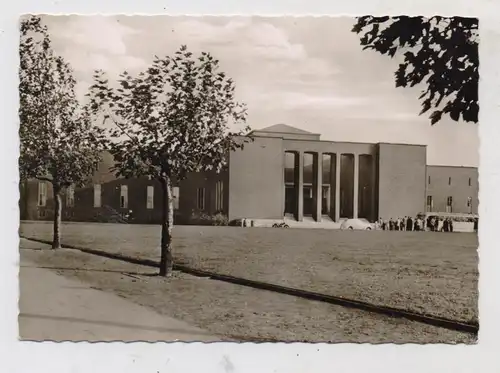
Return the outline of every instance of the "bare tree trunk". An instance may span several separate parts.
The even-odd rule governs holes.
[[[166,176],[161,179],[162,191],[162,219],[161,242],[160,276],[168,277],[172,275],[173,266],[172,245],[173,212],[173,200],[171,180],[170,177]]]
[[[52,249],[61,249],[61,215],[62,209],[61,190],[60,186],[53,184],[54,207],[53,230],[53,238]]]

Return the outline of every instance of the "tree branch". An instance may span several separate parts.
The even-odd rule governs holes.
[[[113,123],[113,124],[121,130],[123,134],[124,134],[128,137],[133,141],[138,144],[139,142],[140,141],[136,138],[134,138],[127,133],[118,123],[112,116],[113,115],[109,112],[109,108],[107,117],[105,115],[104,121],[105,123],[106,118],[109,118]]]

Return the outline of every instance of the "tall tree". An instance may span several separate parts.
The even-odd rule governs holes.
[[[19,164],[21,180],[37,179],[52,184],[54,201],[53,249],[61,248],[61,213],[62,207],[61,198],[64,188],[83,185],[94,172],[96,163],[99,161],[103,130],[92,125],[90,112],[80,106],[75,96],[75,80],[70,66],[62,57],[55,54],[51,46],[51,42],[47,27],[43,25],[39,17],[32,16],[21,21],[19,90],[20,100],[20,153]]]
[[[89,94],[94,114],[111,123],[109,148],[115,160],[114,169],[118,178],[147,177],[158,180],[162,188],[161,262],[160,276],[170,276],[173,267],[172,246],[173,205],[172,182],[184,179],[188,173],[213,170],[219,172],[227,163],[229,152],[243,147],[247,139],[243,136],[249,130],[248,126],[237,132],[230,131],[230,124],[244,124],[246,119],[246,107],[235,100],[235,83],[219,70],[219,61],[204,51],[197,59],[187,49],[184,45],[174,55],[161,58],[156,57],[149,68],[134,77],[125,71],[112,86],[102,71],[97,70]]]
[[[426,85],[419,98],[422,104],[421,115],[432,109],[430,116],[431,124],[437,123],[445,114],[455,121],[461,120],[477,123],[479,110],[478,97],[479,66],[478,43],[478,19],[472,18],[452,17],[448,18],[436,16],[430,18],[401,16],[395,17],[382,17],[364,16],[357,19],[352,31],[362,35],[360,40],[363,48],[377,51],[393,58],[400,49],[404,52],[404,60],[395,73],[396,87],[414,86],[421,83]]]

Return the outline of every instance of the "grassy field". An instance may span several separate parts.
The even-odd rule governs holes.
[[[114,293],[133,302],[150,308],[161,314],[177,318],[202,328],[226,341],[277,341],[375,343],[475,343],[474,337],[468,334],[451,331],[401,319],[397,319],[319,302],[314,302],[294,297],[179,273],[168,279],[158,277],[154,268],[142,266],[65,249],[57,251],[48,250],[47,245],[22,240],[20,254],[24,264],[45,268],[68,278],[81,281],[96,289]],[[100,305],[88,305],[95,308]]]
[[[466,321],[478,320],[478,274],[477,235],[464,233],[399,232],[378,231],[368,232],[321,230],[176,226],[174,230],[175,259],[194,267],[242,277],[390,306]],[[66,224],[63,229],[63,243],[84,246],[141,258],[159,259],[159,240],[160,228],[156,226],[144,226],[101,224]],[[51,224],[41,223],[22,223],[20,232],[23,236],[51,239]]]

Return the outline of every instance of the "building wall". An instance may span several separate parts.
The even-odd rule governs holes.
[[[108,219],[115,221],[132,211],[132,218],[138,222],[146,224],[159,223],[161,218],[161,185],[156,181],[145,179],[118,179],[101,184],[101,207],[94,207],[94,186],[90,185],[82,188],[75,188],[74,195],[74,206],[67,206],[67,196],[68,191],[64,191],[62,197],[62,220],[67,221],[104,221]],[[45,206],[38,206],[38,185],[40,181],[30,180],[22,187],[26,190],[21,213],[21,220],[52,220],[54,215],[54,202],[51,183],[47,183],[47,197]],[[128,193],[128,207],[120,207],[121,185],[127,185]],[[147,185],[154,186],[153,203],[153,209],[147,209]]]
[[[468,213],[467,198],[472,196],[472,213],[478,213],[478,168],[434,166],[426,166],[426,146],[390,144],[343,143],[289,139],[278,137],[255,137],[255,141],[245,145],[244,149],[230,153],[228,169],[218,174],[214,172],[190,174],[187,179],[178,184],[180,193],[176,215],[179,220],[201,212],[212,215],[218,212],[215,204],[216,182],[223,181],[223,211],[230,219],[247,218],[282,219],[284,211],[284,169],[285,151],[300,152],[316,152],[326,154],[354,154],[358,156],[368,154],[374,157],[373,180],[369,176],[370,168],[365,169],[360,162],[359,199],[364,185],[369,185],[374,179],[373,198],[370,202],[373,206],[369,219],[372,220],[379,216],[385,219],[417,214],[426,210],[426,195],[433,196],[433,211],[446,212],[446,199],[451,195],[453,199],[452,212]],[[110,169],[114,161],[109,153],[105,153],[97,171],[85,187],[76,189],[74,195],[74,207],[67,206],[66,194],[62,196],[63,209],[62,220],[85,221],[100,221],[104,217],[125,215],[131,210],[135,223],[152,224],[161,223],[162,188],[157,181],[146,179],[117,179]],[[37,206],[38,196],[38,180],[31,180],[20,185],[20,214],[22,220],[53,220],[53,200],[51,184],[47,183],[47,206]],[[128,205],[125,209],[120,206],[120,192],[122,184],[128,186]],[[94,208],[94,184],[101,184],[101,207]],[[197,197],[199,187],[205,189],[205,207],[203,211],[198,210]],[[154,186],[154,209],[147,209],[147,186]],[[347,176],[342,172],[340,181]],[[332,213],[336,203],[332,200]],[[362,209],[361,199],[357,205]]]
[[[318,152],[324,153],[345,154],[376,154],[377,150],[377,146],[374,144],[364,143],[342,142],[320,141],[310,141],[286,139],[284,142],[284,151]]]
[[[62,220],[67,221],[117,221],[132,210],[132,217],[135,222],[146,224],[158,224],[161,220],[162,191],[160,182],[146,178],[126,179],[117,179],[110,169],[113,164],[113,157],[108,153],[104,153],[98,168],[85,187],[74,188],[74,206],[67,206],[67,190],[62,193]],[[21,194],[20,209],[22,220],[52,220],[54,215],[54,202],[51,182],[45,182],[47,186],[46,206],[38,206],[38,185],[43,182],[36,180],[30,180],[21,184]],[[94,184],[101,184],[101,207],[94,207]],[[128,190],[128,207],[120,207],[121,185],[126,185]],[[153,209],[147,209],[147,186],[153,186]]]
[[[407,216],[412,216],[425,211],[425,203],[426,191],[425,187],[426,167],[426,146],[395,144],[379,144],[378,165],[379,170],[378,177],[378,194],[379,216],[384,219],[397,218]]]
[[[20,216],[21,220],[51,220],[53,216],[52,212],[53,210],[53,196],[52,185],[46,182],[47,193],[46,206],[38,206],[38,181],[34,180],[20,183]],[[63,197],[63,204],[65,202]]]
[[[432,211],[439,212],[446,212],[447,199],[450,195],[452,198],[452,213],[478,213],[478,192],[479,188],[478,181],[478,169],[473,167],[428,166],[427,167],[427,176],[426,180],[427,196],[432,196],[433,203],[433,207]],[[467,207],[467,199],[471,196],[472,207]]]
[[[228,171],[224,170],[219,173],[213,172],[202,172],[189,174],[187,178],[179,183],[180,192],[179,207],[179,213],[183,218],[187,218],[192,214],[196,214],[203,213],[211,215],[218,213],[222,213],[227,215],[228,211]],[[216,204],[217,182],[222,182],[223,187],[222,204],[222,210],[218,209]],[[205,206],[201,210],[198,205],[198,193],[200,188],[204,189],[205,199]]]
[[[255,218],[282,219],[284,211],[284,164],[285,156],[282,138],[275,138],[255,137],[253,142],[247,143],[244,148],[231,153],[229,160],[229,219]]]

